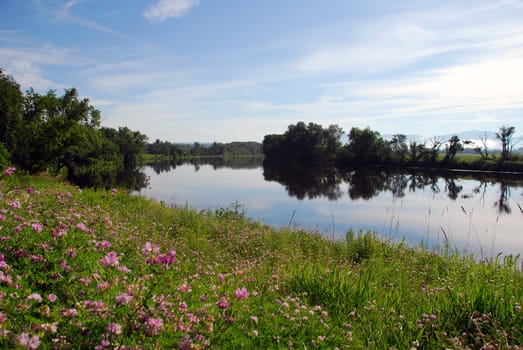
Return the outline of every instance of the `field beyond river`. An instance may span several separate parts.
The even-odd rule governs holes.
[[[374,233],[349,231],[345,237],[333,240],[309,231],[286,227],[277,229],[249,219],[236,207],[197,211],[188,205],[173,207],[129,193],[123,189],[101,190],[83,189],[43,176],[22,176],[15,174],[0,174],[0,347],[26,349],[333,349],[367,348],[386,349],[523,349],[523,277],[520,257],[511,255],[481,261],[448,247],[433,250],[378,238]]]

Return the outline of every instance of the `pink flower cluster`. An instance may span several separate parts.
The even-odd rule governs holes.
[[[8,167],[4,172],[5,175],[7,176],[11,176],[14,172],[17,169],[14,167]]]
[[[163,253],[159,254],[160,250],[159,246],[155,244],[151,244],[150,242],[146,242],[144,247],[141,252],[148,255],[146,262],[149,264],[163,264],[168,267],[173,264],[176,260],[176,252],[173,250],[171,248],[167,254]]]

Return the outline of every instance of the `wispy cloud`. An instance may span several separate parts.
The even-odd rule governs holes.
[[[38,90],[46,90],[52,88],[60,88],[64,87],[62,84],[46,79],[43,66],[67,66],[80,65],[86,62],[78,57],[74,50],[59,48],[47,45],[44,46],[31,48],[0,48],[0,61],[5,69],[14,76],[16,81],[21,84],[23,88],[27,88],[32,87]]]
[[[199,0],[159,0],[158,2],[147,9],[143,14],[150,22],[162,22],[168,19],[176,17],[181,17],[185,15],[194,7],[199,6]]]
[[[109,27],[92,20],[73,14],[73,7],[77,6],[81,2],[78,0],[68,0],[60,6],[55,8],[47,9],[46,12],[50,11],[53,15],[55,19],[59,21],[75,23],[83,27],[93,29],[97,31],[105,33],[113,36],[125,39],[129,39],[128,36]]]

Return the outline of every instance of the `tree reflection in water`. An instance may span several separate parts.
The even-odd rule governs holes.
[[[420,171],[410,172],[403,172],[396,169],[376,168],[358,168],[341,170],[334,167],[305,167],[294,165],[264,162],[264,177],[266,181],[277,181],[285,187],[289,196],[300,199],[322,197],[334,200],[340,199],[343,195],[342,186],[346,183],[348,187],[348,195],[351,200],[369,200],[383,192],[391,192],[394,198],[403,198],[407,192],[415,192],[419,190],[430,190],[434,196],[443,192],[438,184],[444,183],[444,193],[453,201],[461,197],[466,198],[477,195],[484,201],[487,187],[499,185],[499,198],[494,205],[500,214],[511,214],[509,200],[511,187],[523,187],[523,181],[516,177],[503,177],[479,173],[474,175],[451,172],[426,172]],[[459,182],[462,176],[478,181],[478,185],[473,188],[472,194],[462,194],[463,187]]]

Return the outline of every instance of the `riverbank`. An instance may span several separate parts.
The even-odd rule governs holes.
[[[502,261],[478,262],[445,246],[436,252],[377,239],[372,233],[348,234],[344,241],[331,241],[311,232],[272,228],[246,219],[238,207],[199,212],[187,206],[172,208],[116,189],[108,191],[83,190],[45,177],[24,177],[2,175],[0,262],[0,347],[7,348],[19,345],[23,348],[169,348],[398,348],[480,348],[484,345],[496,348],[516,348],[523,343],[523,279],[520,259],[509,256]]]

